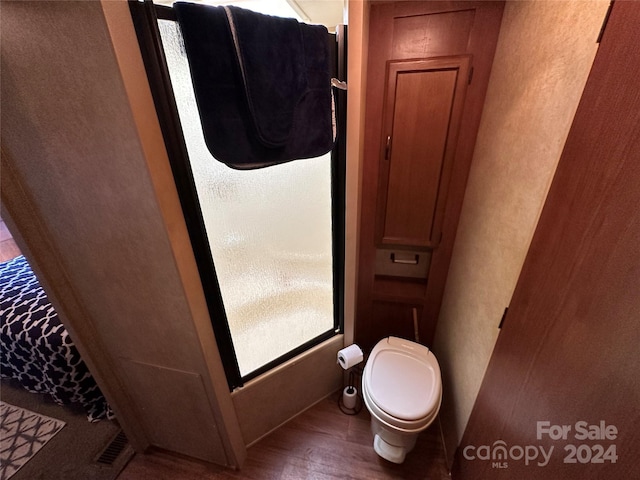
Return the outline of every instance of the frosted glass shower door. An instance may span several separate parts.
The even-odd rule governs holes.
[[[159,25],[166,58],[197,192],[240,372],[244,376],[313,339],[335,329],[334,324],[331,189],[331,155],[254,170],[234,170],[214,159],[205,145],[192,86],[189,69],[178,25],[172,21],[159,20]]]

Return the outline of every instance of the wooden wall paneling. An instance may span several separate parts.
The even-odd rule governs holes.
[[[431,57],[449,55],[453,52],[466,52],[468,40],[473,27],[475,12],[475,8],[463,9],[453,6],[450,10],[445,6],[440,7],[441,11],[426,11],[422,9],[416,12],[408,11],[409,6],[397,5],[394,21],[394,40],[392,54],[394,58],[418,58],[427,55]]]
[[[378,182],[378,162],[371,159],[378,159],[380,133],[383,105],[380,99],[384,98],[384,80],[385,63],[378,61],[379,57],[388,58],[392,35],[392,25],[384,21],[383,14],[393,7],[390,3],[372,6],[369,16],[369,36],[366,90],[366,106],[364,126],[364,148],[362,158],[362,175],[358,273],[356,304],[356,315],[354,329],[354,341],[366,350],[374,345],[364,343],[364,336],[371,325],[372,305],[372,295],[376,254],[374,244],[376,194]]]
[[[453,474],[455,479],[603,479],[638,478],[637,452],[640,448],[638,402],[640,395],[640,367],[637,345],[640,341],[640,241],[640,188],[640,137],[640,98],[636,90],[640,67],[639,35],[640,6],[634,2],[615,2],[581,100],[507,315],[456,458]],[[466,446],[492,445],[498,439],[512,445],[530,445],[552,451],[549,462],[541,467],[537,460],[528,465],[522,460],[507,459],[506,469],[495,468],[492,462],[464,457]],[[577,439],[577,421],[600,427],[600,421],[616,428],[615,438]],[[537,437],[538,421],[568,426],[566,438]],[[592,463],[598,444],[615,450],[615,463],[611,457]],[[565,463],[569,443],[582,450],[583,462]]]
[[[383,337],[390,335],[410,339],[414,339],[415,334],[414,329],[414,312],[419,321],[422,316],[423,307],[421,302],[412,302],[403,301],[403,303],[373,300],[373,311],[370,331],[366,332],[370,343],[374,344]]]
[[[382,173],[379,163],[384,152],[384,102],[387,61],[424,59],[443,56],[470,55],[473,71],[473,80],[467,88],[454,160],[451,165],[451,178],[448,187],[446,202],[442,207],[442,242],[431,258],[428,287],[422,298],[423,312],[420,321],[420,337],[423,343],[430,344],[434,332],[452,250],[468,172],[499,30],[503,6],[503,2],[388,2],[371,5],[370,31],[377,33],[370,38],[367,74],[367,104],[363,161],[362,204],[356,331],[356,342],[361,341],[366,330],[371,327],[372,303],[381,287],[375,285],[376,225],[379,180]],[[362,345],[367,349],[373,345]]]

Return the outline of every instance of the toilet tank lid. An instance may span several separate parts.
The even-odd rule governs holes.
[[[438,405],[440,399],[441,383],[440,369],[434,355],[425,346],[391,337],[382,341],[373,349],[367,363],[365,378],[369,394],[378,407],[393,417],[408,421],[421,419],[430,414]]]

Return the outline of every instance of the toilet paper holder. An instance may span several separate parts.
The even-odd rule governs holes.
[[[355,385],[355,378],[354,370],[359,370],[352,368],[364,361],[364,354],[358,345],[353,344],[338,351],[337,358],[337,363],[345,370],[349,372],[349,378],[348,385],[343,390],[338,401],[338,406],[343,413],[350,415],[355,415],[359,413],[363,405],[362,399]]]
[[[356,380],[356,376],[360,376],[361,373],[358,368],[349,369],[349,379],[347,384],[340,393],[338,399],[338,406],[342,413],[349,415],[358,415],[364,406],[364,401],[361,394],[356,386],[360,382]]]
[[[362,362],[364,358],[363,352],[358,345],[353,344],[338,351],[337,358],[337,362],[343,369],[347,370],[358,364]]]

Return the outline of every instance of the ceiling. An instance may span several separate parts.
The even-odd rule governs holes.
[[[331,31],[335,31],[335,25],[346,23],[343,20],[346,7],[346,0],[187,0],[196,3],[202,3],[212,5],[233,5],[267,14],[296,18],[301,21],[306,23],[323,24]],[[152,0],[157,4],[171,6],[176,0]]]

